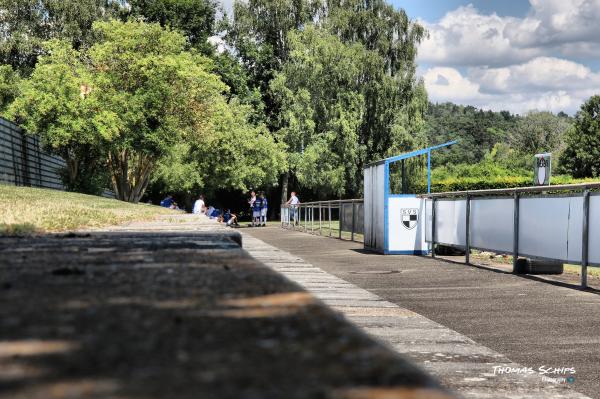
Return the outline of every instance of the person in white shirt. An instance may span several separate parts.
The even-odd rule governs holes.
[[[291,192],[290,199],[285,203],[289,206],[290,212],[290,219],[294,220],[294,224],[298,224],[297,217],[297,206],[300,202],[297,196],[296,197],[296,192]]]
[[[198,199],[195,202],[192,213],[195,214],[204,214],[205,210],[205,206],[204,197],[203,195],[200,195]]]

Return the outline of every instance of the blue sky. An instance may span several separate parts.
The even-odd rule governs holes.
[[[483,0],[470,1],[458,0],[431,0],[427,1],[421,0],[393,0],[389,2],[397,8],[402,8],[413,18],[418,17],[427,21],[435,21],[441,18],[449,11],[454,10],[461,6],[472,4],[479,10],[484,13],[496,13],[501,16],[523,16],[530,10],[529,0],[507,0],[503,1]]]
[[[600,94],[600,0],[432,0],[428,1],[410,0],[389,0],[395,7],[405,9],[410,17],[423,23],[430,35],[419,47],[419,76],[424,79],[431,102],[451,101],[462,104],[474,105],[486,109],[505,110],[521,114],[534,110],[564,111],[573,115],[590,95]]]

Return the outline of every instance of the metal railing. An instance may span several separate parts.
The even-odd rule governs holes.
[[[340,239],[349,239],[353,241],[363,242],[364,224],[363,203],[363,199],[351,199],[347,200],[341,200],[319,201],[302,203],[295,205],[281,204],[281,221],[282,227],[330,237],[336,237]]]
[[[581,265],[581,287],[587,287],[587,272],[589,256],[590,205],[590,192],[600,190],[600,182],[597,183],[588,183],[550,186],[521,187],[516,188],[449,192],[426,194],[419,197],[431,199],[431,254],[435,256],[436,237],[436,217],[440,218],[436,213],[436,202],[442,200],[451,200],[462,199],[466,200],[465,229],[465,245],[453,245],[465,249],[465,263],[470,263],[470,249],[481,249],[472,247],[472,241],[471,230],[473,221],[471,207],[472,199],[485,197],[496,198],[500,196],[506,197],[510,196],[514,202],[513,209],[512,226],[513,234],[512,243],[513,270],[516,270],[517,263],[519,256],[525,257],[529,255],[520,253],[519,249],[520,237],[519,239],[520,216],[519,211],[521,198],[534,197],[535,193],[542,193],[542,198],[550,198],[561,193],[566,196],[573,197],[580,195],[583,199],[582,204],[582,222],[581,262],[576,262]],[[600,195],[597,191],[594,195]],[[446,243],[439,243],[446,246]],[[543,195],[550,193],[552,195]],[[578,192],[582,194],[574,194]]]

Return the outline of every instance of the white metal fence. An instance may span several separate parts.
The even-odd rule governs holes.
[[[589,184],[522,188],[502,190],[483,190],[479,191],[442,193],[426,195],[426,240],[431,243],[433,253],[435,256],[435,244],[441,244],[465,249],[468,263],[471,249],[475,249],[512,254],[515,265],[519,257],[541,259],[582,265],[581,286],[587,286],[587,265],[600,266],[600,192],[592,192],[600,188],[600,183]]]
[[[282,227],[293,229],[298,229],[307,232],[316,233],[333,237],[344,238],[349,232],[349,238],[354,241],[358,241],[362,242],[362,236],[364,232],[364,208],[362,199],[351,199],[349,200],[343,200],[321,201],[302,203],[295,205],[281,204],[281,219]]]

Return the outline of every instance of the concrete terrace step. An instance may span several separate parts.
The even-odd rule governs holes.
[[[267,398],[347,398],[451,398],[435,380],[400,355],[372,339],[297,285],[249,256],[239,245],[239,235],[203,218],[176,215],[149,223],[138,223],[92,232],[23,238],[0,238],[0,398],[113,398],[117,399],[200,398],[262,399]],[[271,262],[326,290],[320,294],[326,302],[343,300],[346,295],[356,296],[354,311],[358,317],[365,305],[382,312],[384,302],[305,264],[301,259],[289,257],[284,263]],[[253,253],[263,259],[275,253],[253,240]]]

